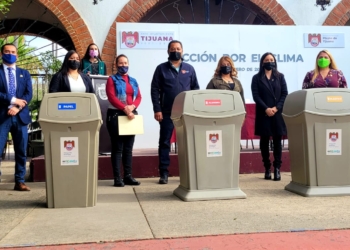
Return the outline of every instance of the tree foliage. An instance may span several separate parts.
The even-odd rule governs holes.
[[[40,55],[40,59],[42,67],[43,72],[44,70],[45,76],[45,81],[47,84],[48,85],[51,80],[53,75],[60,70],[62,63],[61,61],[57,59],[51,51],[46,51],[48,52],[42,53]]]
[[[53,51],[46,51],[45,53],[41,53],[40,55],[40,59],[42,67],[42,68],[47,75],[51,77],[54,74],[60,70],[62,63],[62,62],[55,57],[52,52]]]
[[[41,72],[44,71],[44,77],[40,85],[38,79],[36,79],[36,85],[34,82],[33,89],[33,96],[32,100],[29,104],[29,107],[32,112],[32,117],[36,120],[37,118],[34,113],[38,113],[43,95],[47,92],[48,86],[51,80],[53,75],[61,69],[62,62],[56,58],[52,52],[53,51],[47,51],[45,52],[40,54],[39,57],[41,68]]]
[[[0,0],[0,11],[2,14],[6,14],[9,10],[9,8],[12,2],[14,2],[14,0]]]

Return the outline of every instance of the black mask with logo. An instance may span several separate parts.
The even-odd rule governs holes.
[[[69,69],[75,70],[79,68],[80,65],[80,61],[74,60],[68,60],[68,65]]]
[[[264,69],[269,71],[276,68],[276,63],[274,62],[265,62],[264,64],[263,62],[263,67]]]
[[[220,68],[220,72],[223,74],[228,74],[232,72],[232,70],[231,66],[221,66]]]
[[[181,58],[181,53],[179,52],[169,52],[169,57],[167,58],[171,61],[179,61]]]

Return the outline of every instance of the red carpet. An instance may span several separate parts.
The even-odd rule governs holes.
[[[146,178],[159,176],[158,173],[158,161],[157,150],[135,150],[133,158],[133,176],[136,178]],[[260,151],[247,151],[243,150],[240,155],[240,174],[255,173],[263,173],[264,171],[261,158]],[[45,182],[45,163],[44,158],[42,155],[41,157],[33,158],[30,165],[30,181],[39,182]],[[113,179],[113,174],[111,165],[110,156],[99,156],[98,165],[98,176],[99,180],[109,179]],[[171,176],[179,176],[178,161],[177,154],[171,154],[171,163],[169,169]],[[289,157],[289,151],[283,151],[282,158],[283,163],[281,170],[283,172],[290,172]]]

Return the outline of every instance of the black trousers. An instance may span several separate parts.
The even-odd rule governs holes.
[[[282,142],[282,136],[272,136],[273,142],[273,151],[274,159],[273,166],[276,168],[280,168],[282,163],[281,159],[282,153],[282,145],[281,140]],[[264,167],[266,168],[270,168],[271,164],[271,162],[269,158],[270,154],[269,149],[270,136],[260,136],[260,146],[261,154],[263,159]]]
[[[135,135],[119,135],[118,130],[118,116],[125,116],[125,113],[123,111],[112,109],[108,109],[107,114],[107,127],[110,137],[112,146],[111,159],[112,166],[113,170],[114,178],[121,177],[121,161],[124,168],[124,177],[132,174],[132,153],[135,137]],[[137,114],[136,112],[133,113]]]
[[[160,129],[159,146],[158,150],[159,164],[159,170],[160,176],[169,175],[169,171],[168,168],[170,164],[170,153],[171,145],[170,143],[171,137],[174,127],[173,123],[170,116],[172,114],[168,113],[163,113],[163,119],[160,123]]]

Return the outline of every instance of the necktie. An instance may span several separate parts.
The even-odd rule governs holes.
[[[9,67],[6,69],[8,69],[9,85],[9,93],[11,96],[15,96],[16,89],[15,84],[15,80],[13,72],[12,73],[13,68]]]

